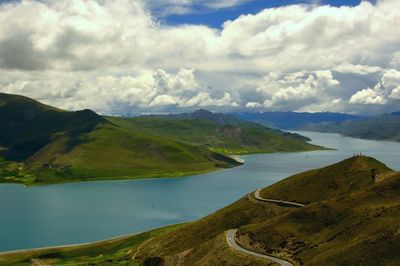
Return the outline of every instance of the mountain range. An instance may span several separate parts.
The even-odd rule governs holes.
[[[372,117],[358,120],[351,120],[339,123],[333,122],[311,123],[306,125],[302,127],[302,130],[315,131],[321,132],[338,133],[347,136],[366,139],[383,140],[388,140],[400,142],[400,112],[393,112]]]
[[[270,112],[239,112],[232,114],[244,120],[259,123],[266,126],[283,129],[287,129],[296,130],[304,128],[308,124],[313,123],[313,124],[325,122],[326,123],[341,123],[347,121],[359,120],[363,118],[362,116],[353,115],[344,113],[320,112],[313,113],[305,112],[294,112],[290,111],[284,112],[272,111]]]

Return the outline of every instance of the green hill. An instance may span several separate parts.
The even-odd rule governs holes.
[[[347,136],[365,139],[384,140],[388,140],[400,142],[400,112],[393,113],[385,114],[366,119],[350,121],[346,121],[341,123],[322,123],[310,124],[306,125],[301,129],[303,130],[338,133]]]
[[[0,256],[0,263],[30,263],[32,259],[39,259],[42,263],[59,265],[84,263],[102,265],[275,265],[265,260],[240,253],[227,245],[225,233],[228,229],[239,228],[235,239],[242,247],[262,253],[272,254],[290,261],[295,265],[400,265],[400,227],[398,222],[400,217],[400,174],[394,171],[372,158],[359,156],[350,158],[333,165],[292,176],[262,190],[261,195],[265,198],[281,199],[307,203],[305,207],[295,208],[281,206],[256,200],[253,192],[232,204],[195,222],[157,230],[117,240],[102,242],[82,247],[74,247],[50,249],[18,253]]]
[[[235,166],[240,164],[228,157],[198,146],[151,134],[130,128],[123,128],[110,122],[92,111],[88,110],[69,112],[54,108],[25,97],[0,93],[0,119],[1,123],[0,138],[0,182],[14,182],[28,184],[41,184],[92,180],[176,176],[208,172],[216,169]]]
[[[150,116],[134,118],[103,117],[90,110],[72,112],[61,110],[22,96],[0,93],[0,182],[15,182],[29,185],[81,181],[174,176],[203,173],[218,169],[236,166],[241,164],[222,154],[243,154],[282,151],[300,151],[320,149],[320,147],[307,143],[307,138],[301,136],[263,127],[257,124],[244,121],[230,115],[213,113],[203,110],[188,114],[161,116]]]
[[[268,128],[255,123],[245,121],[230,115],[210,112],[205,110],[198,110],[191,114],[167,115],[155,115],[130,118],[116,117],[112,117],[106,118],[111,122],[125,128],[129,128],[169,138],[172,138],[182,142],[203,146],[216,152],[227,154],[240,154],[263,153],[286,151],[303,151],[320,149],[322,148],[308,143],[309,139],[299,135]]]

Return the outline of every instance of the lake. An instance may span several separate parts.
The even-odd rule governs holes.
[[[258,188],[267,186],[295,173],[331,164],[351,156],[355,153],[361,152],[366,155],[375,157],[394,169],[400,170],[400,143],[354,139],[337,135],[309,132],[297,132],[312,138],[312,143],[336,149],[331,150],[295,153],[279,153],[242,156],[245,162],[243,166],[201,175],[180,178],[115,181],[67,184],[38,187],[27,187],[11,184],[0,184],[0,251],[4,251],[57,245],[72,244],[95,241],[146,230],[164,225],[197,219],[233,202],[248,193]]]

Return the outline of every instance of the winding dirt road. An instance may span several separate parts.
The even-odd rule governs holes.
[[[238,245],[235,240],[235,236],[238,229],[231,229],[226,232],[226,239],[229,246],[234,249],[240,252],[250,255],[258,257],[267,259],[276,263],[277,263],[282,266],[294,266],[293,264],[288,261],[282,259],[271,255],[268,255],[260,253],[250,250],[244,248]],[[306,205],[294,202],[293,202],[281,200],[262,198],[260,194],[261,189],[257,189],[254,193],[254,198],[259,201],[274,203],[288,207],[297,207],[295,208],[303,207]]]
[[[281,200],[271,199],[262,198],[260,195],[260,193],[261,189],[257,189],[254,194],[255,199],[261,201],[265,202],[269,202],[274,203],[291,207],[303,207],[306,205],[302,204],[288,201]]]
[[[269,255],[258,253],[257,252],[246,249],[238,245],[235,240],[235,236],[237,231],[237,229],[231,229],[226,232],[226,239],[229,246],[234,249],[240,252],[250,255],[262,258],[267,259],[276,263],[277,263],[282,266],[294,266],[293,264],[285,260]]]

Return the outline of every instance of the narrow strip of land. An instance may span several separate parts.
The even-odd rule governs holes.
[[[294,266],[293,264],[285,260],[273,256],[260,253],[246,249],[238,245],[235,240],[235,236],[237,231],[237,229],[232,229],[227,231],[226,235],[226,239],[229,246],[234,249],[243,253],[254,256],[267,259],[273,262],[277,263],[282,266]]]
[[[77,244],[64,245],[54,246],[35,248],[29,249],[25,249],[8,251],[0,252],[0,256],[14,254],[19,254],[29,252],[51,251],[53,250],[67,248],[77,248],[81,247],[83,248],[92,245],[104,243],[109,242],[120,241],[126,239],[127,239],[141,233],[145,232],[147,231],[143,231],[143,232],[136,233],[129,235],[120,236],[113,238],[108,239],[94,242],[83,243]]]
[[[303,207],[306,205],[298,203],[294,202],[286,201],[283,200],[269,199],[261,197],[260,194],[261,189],[257,189],[254,194],[255,199],[261,201],[274,203],[283,205],[291,207]]]

